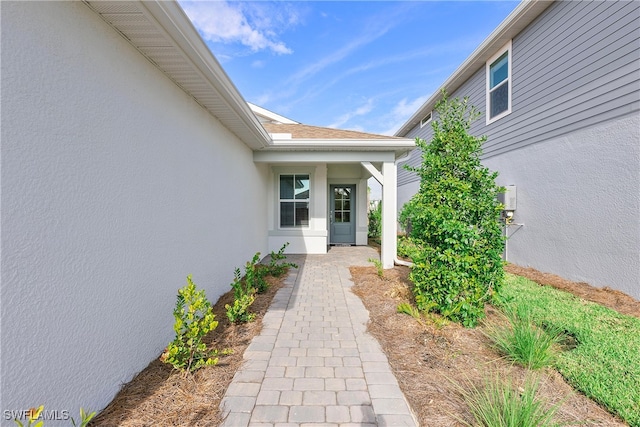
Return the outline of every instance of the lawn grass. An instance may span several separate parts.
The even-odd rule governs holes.
[[[514,305],[531,313],[532,319],[538,326],[545,328],[559,328],[575,340],[571,347],[560,353],[555,360],[554,366],[572,386],[622,418],[633,427],[640,427],[640,319],[622,314],[595,303],[587,302],[568,293],[546,286],[542,286],[522,277],[507,274],[505,284],[500,293],[504,301],[500,305],[505,307]]]

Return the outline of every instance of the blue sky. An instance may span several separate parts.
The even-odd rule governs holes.
[[[180,1],[181,5],[209,47],[246,100],[292,119],[306,124],[392,135],[519,3],[514,1],[277,1]]]

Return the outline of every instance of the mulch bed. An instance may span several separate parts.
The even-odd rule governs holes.
[[[384,278],[378,277],[375,267],[351,267],[354,284],[353,292],[361,298],[370,314],[368,330],[379,340],[402,389],[422,426],[454,426],[463,425],[461,421],[472,422],[471,416],[455,385],[471,382],[480,387],[487,373],[511,378],[515,384],[522,384],[528,371],[503,359],[490,348],[488,340],[482,333],[483,325],[470,330],[453,323],[438,328],[431,322],[421,325],[409,315],[397,313],[398,303],[412,301],[411,284],[407,278],[409,270],[405,267],[397,267],[392,270],[385,270]],[[556,371],[548,368],[538,371],[541,377],[540,397],[547,400],[550,405],[562,403],[556,421],[583,425],[620,426],[625,424],[589,399],[573,390]],[[487,306],[486,313],[488,321],[500,322],[504,320],[494,308]]]
[[[277,290],[281,288],[286,274],[280,278],[266,277],[270,285],[268,291],[257,296],[250,310],[257,314],[254,322],[243,324],[233,324],[228,321],[224,305],[233,303],[233,291],[224,294],[213,307],[219,326],[207,336],[207,344],[219,350],[230,349],[234,352],[227,356],[221,356],[217,366],[205,367],[192,374],[185,374],[164,363],[157,359],[124,386],[109,405],[91,422],[91,426],[215,426],[220,424],[221,418],[219,404],[234,375],[243,363],[243,354],[253,337],[260,333],[263,318]]]
[[[456,324],[450,324],[439,328],[432,324],[420,325],[410,316],[396,313],[398,303],[411,301],[411,285],[407,278],[409,269],[401,266],[385,272],[385,278],[379,278],[375,267],[352,267],[353,290],[363,301],[371,316],[369,330],[380,342],[404,392],[422,426],[462,426],[460,420],[471,421],[470,415],[454,384],[469,381],[480,384],[486,372],[495,372],[502,376],[509,376],[517,383],[522,382],[528,371],[504,361],[488,345],[488,340],[482,333],[482,327],[466,329]],[[155,360],[121,389],[114,399],[92,422],[92,426],[214,426],[221,422],[219,404],[235,373],[243,363],[242,355],[253,337],[259,334],[262,327],[261,320],[284,279],[267,278],[271,286],[265,294],[258,295],[251,309],[257,314],[255,322],[236,325],[228,322],[224,305],[234,301],[231,291],[221,297],[213,308],[220,325],[208,336],[208,344],[217,349],[233,349],[233,355],[221,356],[218,365],[204,368],[192,375],[186,375],[159,361]],[[619,426],[624,424],[592,401],[573,390],[556,371],[548,369],[541,371],[543,381],[539,395],[553,404],[562,402],[557,421],[603,426]],[[544,284],[551,285],[625,313],[640,317],[640,302],[618,291],[595,288],[531,269],[508,265],[506,270]],[[487,306],[487,320],[499,321],[500,317],[496,309]]]

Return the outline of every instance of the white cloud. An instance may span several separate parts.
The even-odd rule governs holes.
[[[289,54],[293,51],[277,38],[277,30],[283,28],[281,24],[294,25],[300,21],[294,12],[270,16],[265,10],[263,5],[249,10],[249,4],[243,2],[231,3],[224,1],[181,1],[181,6],[194,25],[200,32],[205,40],[213,42],[232,43],[240,43],[248,47],[253,51],[268,50],[278,54]]]
[[[353,118],[358,116],[362,116],[367,114],[373,110],[374,102],[373,98],[369,98],[365,104],[359,107],[352,111],[346,113],[341,116],[333,123],[327,126],[331,128],[339,128]]]
[[[405,98],[404,98],[396,104],[387,117],[385,117],[385,122],[389,123],[387,129],[379,133],[384,135],[388,135],[392,136],[424,103],[428,98],[428,96],[421,96],[409,101]]]

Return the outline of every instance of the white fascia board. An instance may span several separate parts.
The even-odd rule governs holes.
[[[285,149],[300,150],[321,149],[329,151],[334,150],[351,150],[356,149],[360,151],[367,150],[375,150],[373,151],[386,150],[411,149],[415,148],[415,142],[411,139],[406,138],[402,139],[350,139],[274,139],[269,149]]]
[[[432,110],[441,98],[441,91],[446,90],[448,95],[452,94],[479,69],[485,66],[486,61],[499,49],[516,36],[556,0],[523,0],[505,19],[471,54],[440,87],[396,132],[395,136],[403,137],[420,122],[423,117]]]
[[[397,154],[393,151],[327,151],[270,151],[264,150],[262,151],[254,151],[253,158],[254,162],[259,163],[350,163],[373,162],[394,162]]]
[[[146,16],[154,20],[172,40],[188,62],[193,66],[221,97],[237,119],[253,136],[253,140],[249,141],[242,139],[250,148],[255,149],[263,148],[269,145],[271,139],[268,134],[217,60],[212,54],[185,13],[176,1],[150,0],[136,2]],[[229,123],[224,124],[233,130]]]

